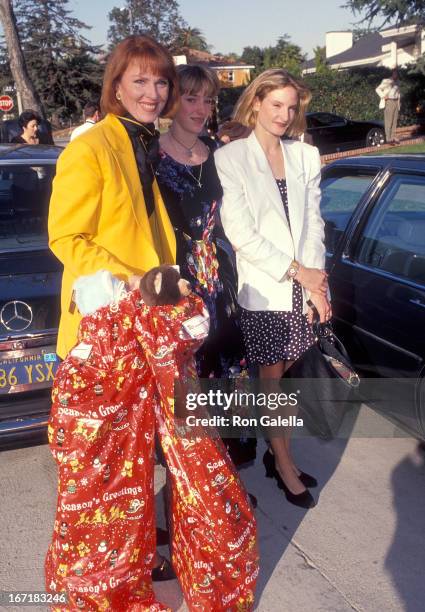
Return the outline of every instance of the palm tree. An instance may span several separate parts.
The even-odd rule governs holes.
[[[208,51],[210,48],[201,30],[197,28],[193,28],[189,26],[186,26],[179,29],[177,37],[173,46],[176,50],[184,48],[184,47],[201,51]]]

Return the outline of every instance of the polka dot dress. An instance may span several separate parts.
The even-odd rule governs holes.
[[[292,311],[251,311],[242,308],[241,319],[241,326],[246,347],[247,357],[250,364],[267,365],[272,365],[280,361],[297,359],[313,344],[314,340],[311,326],[302,312],[303,299],[301,285],[294,279],[292,297]],[[289,223],[289,214],[286,182],[283,178],[277,181],[285,212]]]

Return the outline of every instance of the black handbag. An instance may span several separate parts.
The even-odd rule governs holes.
[[[285,378],[292,378],[291,387],[297,387],[299,412],[298,416],[303,419],[304,425],[312,435],[325,439],[333,439],[338,433],[347,410],[359,403],[358,390],[360,383],[360,378],[354,370],[347,352],[343,344],[333,331],[330,323],[320,324],[317,310],[308,301],[314,312],[313,330],[316,342],[285,372]]]

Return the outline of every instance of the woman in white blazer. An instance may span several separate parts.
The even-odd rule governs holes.
[[[259,365],[260,379],[280,379],[285,371],[314,341],[311,329],[312,313],[306,302],[309,298],[318,310],[322,321],[330,319],[331,309],[327,297],[327,276],[325,272],[324,224],[320,214],[320,156],[316,148],[296,140],[281,140],[284,135],[296,137],[305,131],[305,110],[310,99],[310,93],[303,83],[281,69],[269,69],[255,79],[243,93],[236,106],[235,120],[253,129],[250,137],[232,142],[216,151],[216,165],[224,193],[221,211],[223,227],[236,252],[238,275],[238,300],[241,307],[241,324],[249,363]],[[306,509],[316,504],[307,487],[317,485],[316,479],[300,471],[290,455],[289,434],[270,440],[273,454],[267,451],[264,457],[267,476],[274,477],[290,502]]]

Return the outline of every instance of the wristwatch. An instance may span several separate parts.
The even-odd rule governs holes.
[[[290,265],[287,271],[287,277],[291,279],[294,279],[298,272],[300,265],[296,260],[293,260]]]

